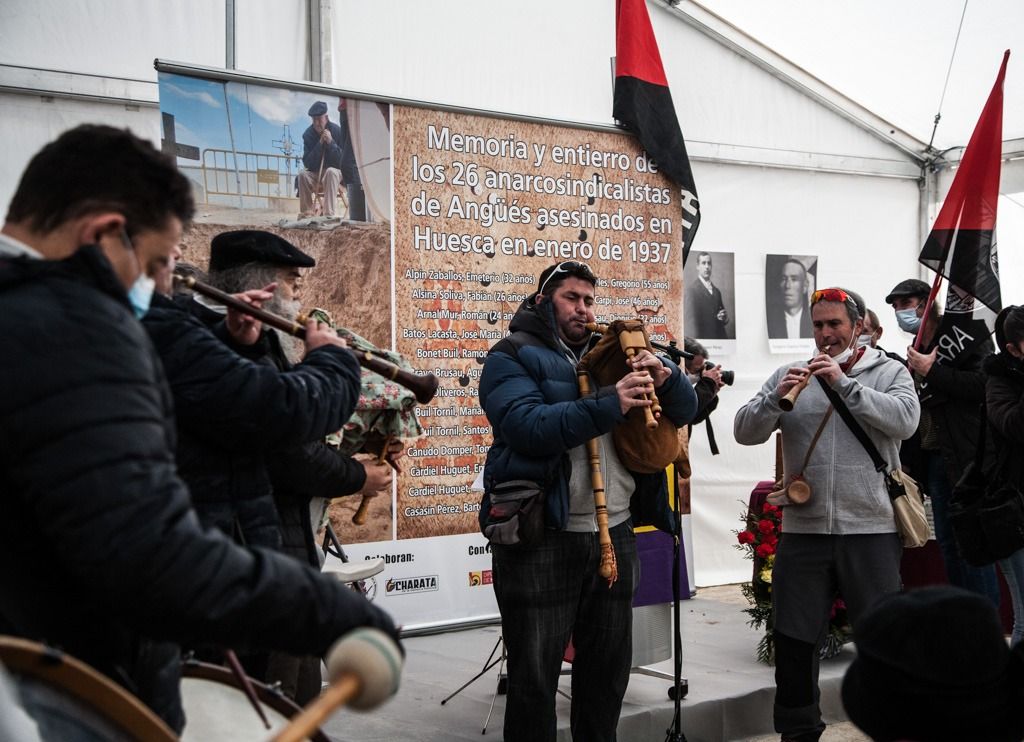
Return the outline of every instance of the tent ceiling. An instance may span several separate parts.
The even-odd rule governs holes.
[[[897,3],[886,0],[861,0],[844,3],[797,0],[766,2],[762,0],[700,0],[700,4],[686,0],[678,6],[686,12],[708,10],[919,140],[929,141],[965,0],[909,0]],[[1017,0],[986,0],[968,4],[934,145],[940,149],[966,144],[996,75],[1005,48],[1013,50],[1005,84],[1004,139],[1024,137],[1024,4]]]

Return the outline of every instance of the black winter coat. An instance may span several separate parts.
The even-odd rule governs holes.
[[[216,325],[208,327],[186,309],[159,295],[143,322],[161,358],[174,396],[179,435],[178,467],[189,488],[202,525],[217,528],[251,546],[282,547],[281,527],[264,459],[273,451],[319,439],[339,429],[351,415],[359,393],[360,368],[350,352],[329,345],[311,351],[303,363],[282,372],[270,362],[255,362],[237,353],[218,314]]]
[[[919,391],[922,407],[927,408],[937,426],[940,450],[950,484],[957,482],[970,462],[974,459],[980,422],[981,405],[985,402],[985,375],[982,369],[982,361],[991,354],[993,348],[991,340],[987,340],[964,356],[956,367],[937,363],[933,364],[926,379],[928,385]],[[910,474],[926,487],[927,477],[920,458],[912,452],[916,442],[904,443],[905,452],[901,451],[901,460],[910,466]]]
[[[995,458],[989,462],[986,473],[989,477],[1013,484],[1024,491],[1024,364],[1004,352],[985,359],[984,370],[988,376],[986,388],[988,427]]]
[[[65,262],[0,260],[0,335],[5,341],[0,361],[0,632],[58,645],[133,691],[156,711],[168,708],[162,701],[179,693],[167,664],[146,654],[145,635],[160,640],[271,648],[298,654],[322,654],[339,635],[361,625],[378,626],[396,635],[389,616],[335,580],[283,556],[264,550],[239,548],[217,531],[203,531],[190,504],[188,492],[175,470],[175,435],[170,393],[158,358],[101,251],[86,246]]]

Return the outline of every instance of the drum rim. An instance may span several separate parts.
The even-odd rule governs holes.
[[[11,673],[24,675],[58,688],[83,704],[113,725],[121,729],[132,738],[152,740],[156,742],[169,742],[179,739],[166,723],[136,697],[94,668],[70,655],[45,644],[13,636],[0,636],[0,661]]]
[[[243,692],[242,684],[232,671],[225,667],[191,659],[182,661],[182,679],[189,678],[212,681],[230,686]],[[291,721],[304,710],[279,690],[250,677],[254,691],[259,701]],[[307,738],[315,742],[334,742],[319,728]]]

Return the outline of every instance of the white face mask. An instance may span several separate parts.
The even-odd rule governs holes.
[[[870,345],[873,336],[870,334],[864,334],[857,337],[857,347],[865,347]]]
[[[845,363],[852,356],[854,351],[852,347],[848,347],[848,348],[836,356],[834,356],[834,360],[841,365]]]

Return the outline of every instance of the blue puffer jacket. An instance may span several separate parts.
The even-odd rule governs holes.
[[[568,520],[570,463],[569,450],[605,433],[624,420],[614,386],[599,388],[594,396],[580,400],[574,361],[556,341],[551,303],[534,304],[535,294],[523,302],[509,325],[512,335],[493,345],[485,361],[480,384],[480,401],[494,432],[485,467],[485,493],[481,502],[480,520],[483,527],[490,509],[489,493],[495,484],[520,479],[540,482],[546,490],[546,524],[549,529],[563,530]],[[665,472],[651,474],[632,473],[637,485],[631,504],[634,525],[652,525],[672,533],[676,523],[668,503]],[[673,373],[658,390],[663,415],[679,426],[689,423],[696,411],[696,396],[673,362],[661,359]]]

